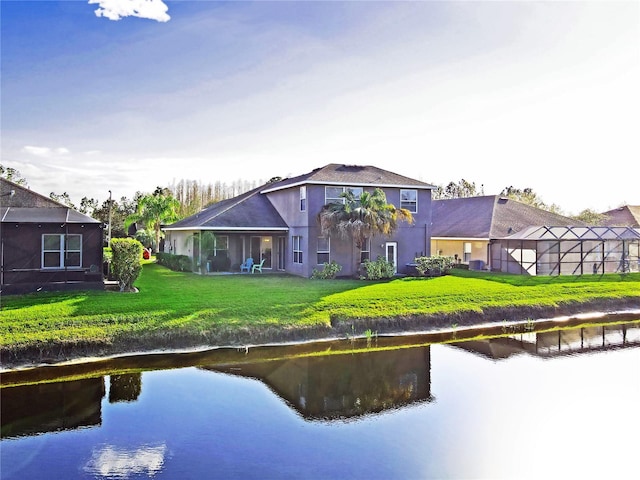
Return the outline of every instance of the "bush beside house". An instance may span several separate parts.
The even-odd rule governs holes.
[[[121,292],[135,291],[133,285],[140,273],[142,268],[142,257],[143,247],[141,243],[137,240],[129,238],[116,238],[111,240],[112,258],[112,271],[113,275],[118,282]]]

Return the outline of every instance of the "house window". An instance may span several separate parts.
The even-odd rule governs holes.
[[[41,260],[42,268],[79,268],[82,264],[82,235],[76,234],[43,234],[42,239],[42,253]]]
[[[301,186],[300,189],[300,211],[306,211],[306,186]]]
[[[463,249],[463,262],[467,263],[471,260],[472,246],[471,242],[464,242]]]
[[[342,197],[342,194],[348,191],[352,192],[355,198],[359,199],[363,191],[362,187],[334,187],[327,186],[325,189],[325,204],[336,203],[345,203],[345,198]]]
[[[370,246],[371,244],[370,239],[366,238],[362,246],[360,258],[360,262],[362,263],[366,260],[370,260]]]
[[[330,239],[327,237],[318,237],[317,256],[317,264],[321,265],[325,263],[330,263]]]
[[[298,264],[302,264],[303,259],[302,244],[302,236],[292,236],[293,252],[293,263]]]
[[[216,236],[214,242],[214,256],[228,256],[228,236]]]
[[[401,208],[407,209],[412,213],[417,213],[417,190],[400,189]]]

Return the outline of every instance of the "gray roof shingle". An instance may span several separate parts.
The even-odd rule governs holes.
[[[531,206],[512,199],[495,195],[441,200],[433,200],[432,205],[432,237],[459,238],[476,238],[480,239],[499,238],[507,236],[534,225],[573,226],[584,226],[583,222]]]
[[[0,210],[0,218],[3,223],[101,223],[101,222],[79,212],[67,207],[2,207]]]
[[[281,230],[289,228],[266,196],[260,194],[264,185],[233,198],[218,202],[189,217],[183,219],[170,225],[162,227],[166,230],[188,230],[193,229],[226,230],[261,230],[270,229]]]
[[[329,164],[323,167],[315,169],[308,173],[283,180],[277,183],[269,184],[264,188],[263,193],[279,190],[297,185],[314,184],[341,185],[385,187],[391,186],[396,187],[406,187],[420,189],[434,189],[433,185],[372,166],[357,165]]]
[[[0,220],[4,223],[101,223],[101,222],[40,194],[32,191],[28,188],[0,177]]]
[[[603,225],[610,226],[623,226],[640,227],[640,206],[626,205],[603,213],[606,217]]]

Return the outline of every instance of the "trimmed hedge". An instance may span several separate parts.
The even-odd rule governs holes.
[[[121,292],[134,290],[133,284],[140,274],[142,267],[142,256],[143,246],[139,241],[131,238],[113,238],[110,245],[113,255],[111,269],[114,277],[118,282]]]
[[[437,256],[426,257],[424,256],[415,258],[416,269],[421,276],[438,276],[447,274],[450,269],[454,267],[455,261],[454,257],[446,256]]]
[[[371,280],[375,280],[392,278],[394,275],[395,266],[380,255],[374,262],[367,259],[362,265],[364,269],[364,274],[360,278]]]
[[[188,272],[192,271],[193,264],[192,260],[189,256],[185,255],[177,255],[169,253],[159,252],[156,255],[157,263],[175,271]]]

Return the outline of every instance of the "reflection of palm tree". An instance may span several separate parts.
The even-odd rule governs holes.
[[[378,234],[389,236],[396,230],[400,221],[413,222],[411,211],[387,203],[385,194],[379,187],[372,192],[363,192],[358,199],[351,190],[340,195],[345,199],[344,203],[331,203],[324,206],[318,216],[322,233],[326,236],[337,235],[343,238],[351,237],[358,249],[362,250],[367,240]]]

